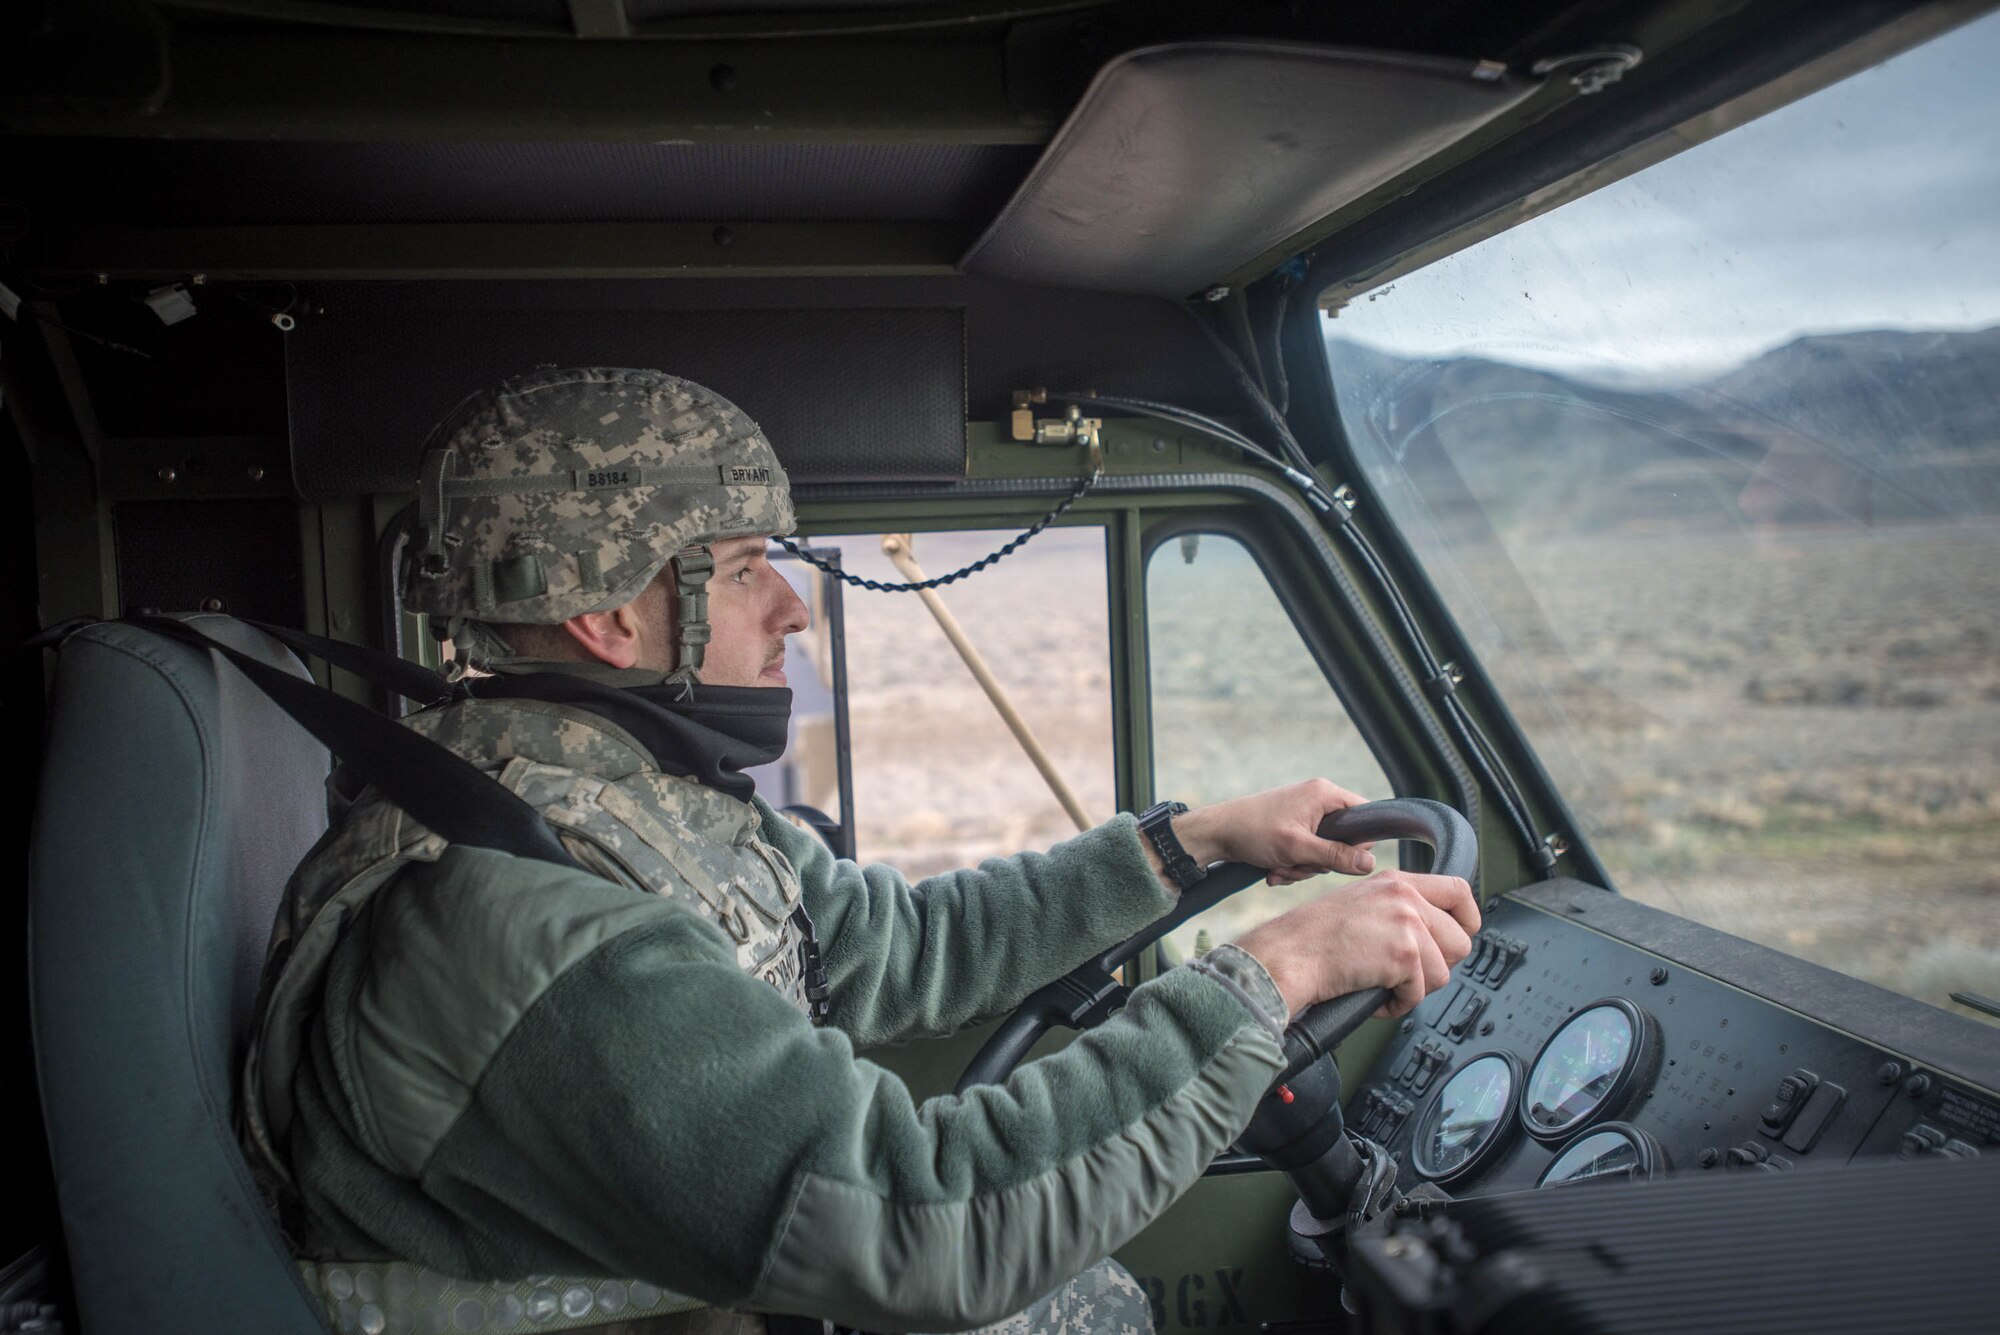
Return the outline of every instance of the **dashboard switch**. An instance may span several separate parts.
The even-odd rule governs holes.
[[[1379,1088],[1370,1088],[1362,1101],[1351,1124],[1356,1134],[1367,1137],[1389,1104],[1388,1096]]]
[[[1357,1111],[1358,1115],[1352,1122],[1351,1128],[1357,1135],[1383,1145],[1393,1139],[1415,1109],[1415,1103],[1380,1089],[1371,1089]]]
[[[1375,1132],[1370,1138],[1382,1145],[1394,1139],[1415,1108],[1413,1103],[1405,1099],[1388,1100],[1383,1116],[1378,1123]]]
[[[1510,939],[1498,938],[1495,942],[1495,949],[1491,957],[1478,976],[1491,987],[1499,988],[1526,953],[1526,945]]]
[[[1944,1149],[1948,1140],[1946,1133],[1935,1127],[1920,1122],[1904,1133],[1899,1144],[1899,1156],[1905,1158],[1919,1158]]]
[[[1740,1168],[1763,1163],[1769,1159],[1769,1151],[1760,1143],[1753,1140],[1729,1149],[1725,1155],[1726,1165],[1731,1168]]]
[[[1760,1114],[1763,1135],[1775,1138],[1784,1134],[1819,1083],[1818,1077],[1810,1071],[1799,1069],[1780,1080],[1771,1100]]]
[[[1435,1029],[1444,1023],[1459,1003],[1461,996],[1470,991],[1464,983],[1453,984],[1452,991],[1429,1022],[1429,1027]]]
[[[1479,982],[1491,984],[1496,982],[1496,977],[1503,967],[1506,956],[1505,946],[1499,938],[1495,937],[1488,942],[1488,948],[1483,952],[1474,976]]]
[[[1449,1049],[1428,1039],[1422,1039],[1415,1046],[1410,1059],[1398,1077],[1400,1083],[1408,1084],[1419,1094],[1425,1093],[1436,1076],[1449,1062]]]
[[[1786,1148],[1801,1154],[1810,1150],[1845,1099],[1847,1093],[1843,1087],[1828,1081],[1820,1081],[1811,1092],[1783,1137],[1782,1143]]]
[[[1473,1029],[1488,1004],[1488,998],[1475,992],[1469,992],[1458,1005],[1456,1012],[1452,1014],[1444,1026],[1444,1033],[1455,1043],[1462,1041]]]

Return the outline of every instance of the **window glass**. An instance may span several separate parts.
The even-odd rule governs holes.
[[[2000,409],[2000,83],[2000,18],[1987,18],[1366,295],[1327,319],[1326,345],[1347,432],[1365,468],[1625,894],[1944,1006],[1954,990],[2000,996]]]
[[[788,637],[784,670],[793,697],[785,750],[777,761],[746,770],[756,784],[756,794],[779,809],[807,806],[839,823],[846,819],[840,788],[837,701],[842,663],[834,648],[844,620],[846,590],[774,541],[766,546],[771,568],[787,580],[808,610],[810,622],[806,632]],[[829,560],[829,553],[809,547],[810,555]]]
[[[847,588],[844,605],[857,854],[862,861],[885,861],[914,878],[1058,842],[1078,831],[919,596]],[[1110,702],[1110,663],[1105,544],[1101,527],[1052,528],[992,567],[937,592],[1093,824],[1107,820],[1116,810]],[[927,577],[944,574],[991,553],[1019,531],[922,532],[913,536],[913,552]],[[854,575],[899,584],[907,579],[883,553],[880,533],[828,536],[814,533],[813,547],[839,547],[843,567]]]
[[[1147,638],[1150,669],[1155,794],[1194,806],[1319,776],[1372,800],[1392,796],[1389,784],[1251,553],[1233,537],[1208,532],[1171,538],[1152,552],[1147,569]],[[1218,945],[1346,877],[1322,877],[1283,887],[1256,885],[1184,925],[1169,937],[1185,956],[1193,951],[1202,930]],[[1395,865],[1396,844],[1376,845],[1378,867]]]

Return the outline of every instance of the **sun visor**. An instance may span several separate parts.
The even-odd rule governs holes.
[[[542,364],[651,367],[702,383],[733,401],[761,425],[793,481],[951,481],[966,474],[964,314],[959,308],[718,310],[452,309],[418,304],[391,290],[348,290],[315,302],[286,339],[286,374],[294,473],[299,492],[309,500],[413,490],[426,433],[467,394]]]
[[[1462,138],[1527,97],[1537,85],[1491,64],[1297,43],[1222,41],[1163,44],[1123,54],[1103,67],[1022,187],[960,264],[967,273],[1008,280],[1178,298],[1201,291],[1316,222]]]

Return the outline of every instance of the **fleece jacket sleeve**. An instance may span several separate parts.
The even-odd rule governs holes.
[[[761,804],[763,837],[784,852],[798,870],[832,984],[831,1022],[862,1048],[942,1035],[1011,1009],[1031,991],[1158,919],[1175,902],[1146,859],[1135,819],[1127,814],[1043,852],[986,860],[977,866],[910,883],[892,868],[835,859],[822,843]]]
[[[1173,1202],[1243,1127],[1280,1065],[1276,990],[1256,962],[1221,952],[1137,988],[1125,1010],[1060,1053],[1021,1068],[1005,1084],[917,1103],[894,1075],[856,1056],[846,1034],[812,1027],[774,988],[741,972],[727,937],[692,911],[667,901],[642,901],[591,876],[543,867],[517,887],[498,882],[497,855],[451,857],[404,899],[410,913],[436,917],[438,950],[423,953],[421,976],[444,997],[479,968],[485,921],[525,943],[554,899],[581,910],[596,896],[625,918],[548,980],[472,1078],[445,1082],[457,1111],[412,1169],[383,1164],[384,1105],[404,1092],[363,1079],[393,1007],[363,949],[335,961],[324,1023],[301,1078],[292,1156],[323,1246],[336,1255],[390,1254],[462,1275],[605,1274],[645,1280],[716,1305],[802,1314],[878,1331],[969,1329],[1017,1311],[1116,1248]],[[406,1062],[439,1051],[429,1006],[398,1020],[393,1046]]]

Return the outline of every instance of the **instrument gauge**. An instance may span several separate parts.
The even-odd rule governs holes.
[[[1412,1165],[1421,1176],[1440,1183],[1465,1177],[1489,1161],[1509,1137],[1513,1124],[1513,1110],[1521,1082],[1521,1068],[1516,1058],[1505,1052],[1490,1052],[1472,1058],[1443,1084],[1417,1123],[1412,1145]]]
[[[1585,1181],[1614,1178],[1645,1181],[1665,1166],[1664,1155],[1658,1144],[1650,1135],[1627,1123],[1607,1123],[1580,1135],[1561,1151],[1543,1173],[1537,1185],[1544,1187],[1565,1185]]]
[[[1657,1071],[1660,1047],[1657,1023],[1638,1006],[1619,997],[1596,1002],[1576,1012],[1547,1040],[1528,1072],[1520,1098],[1520,1117],[1528,1132],[1542,1140],[1559,1141],[1592,1123],[1618,1114]]]

